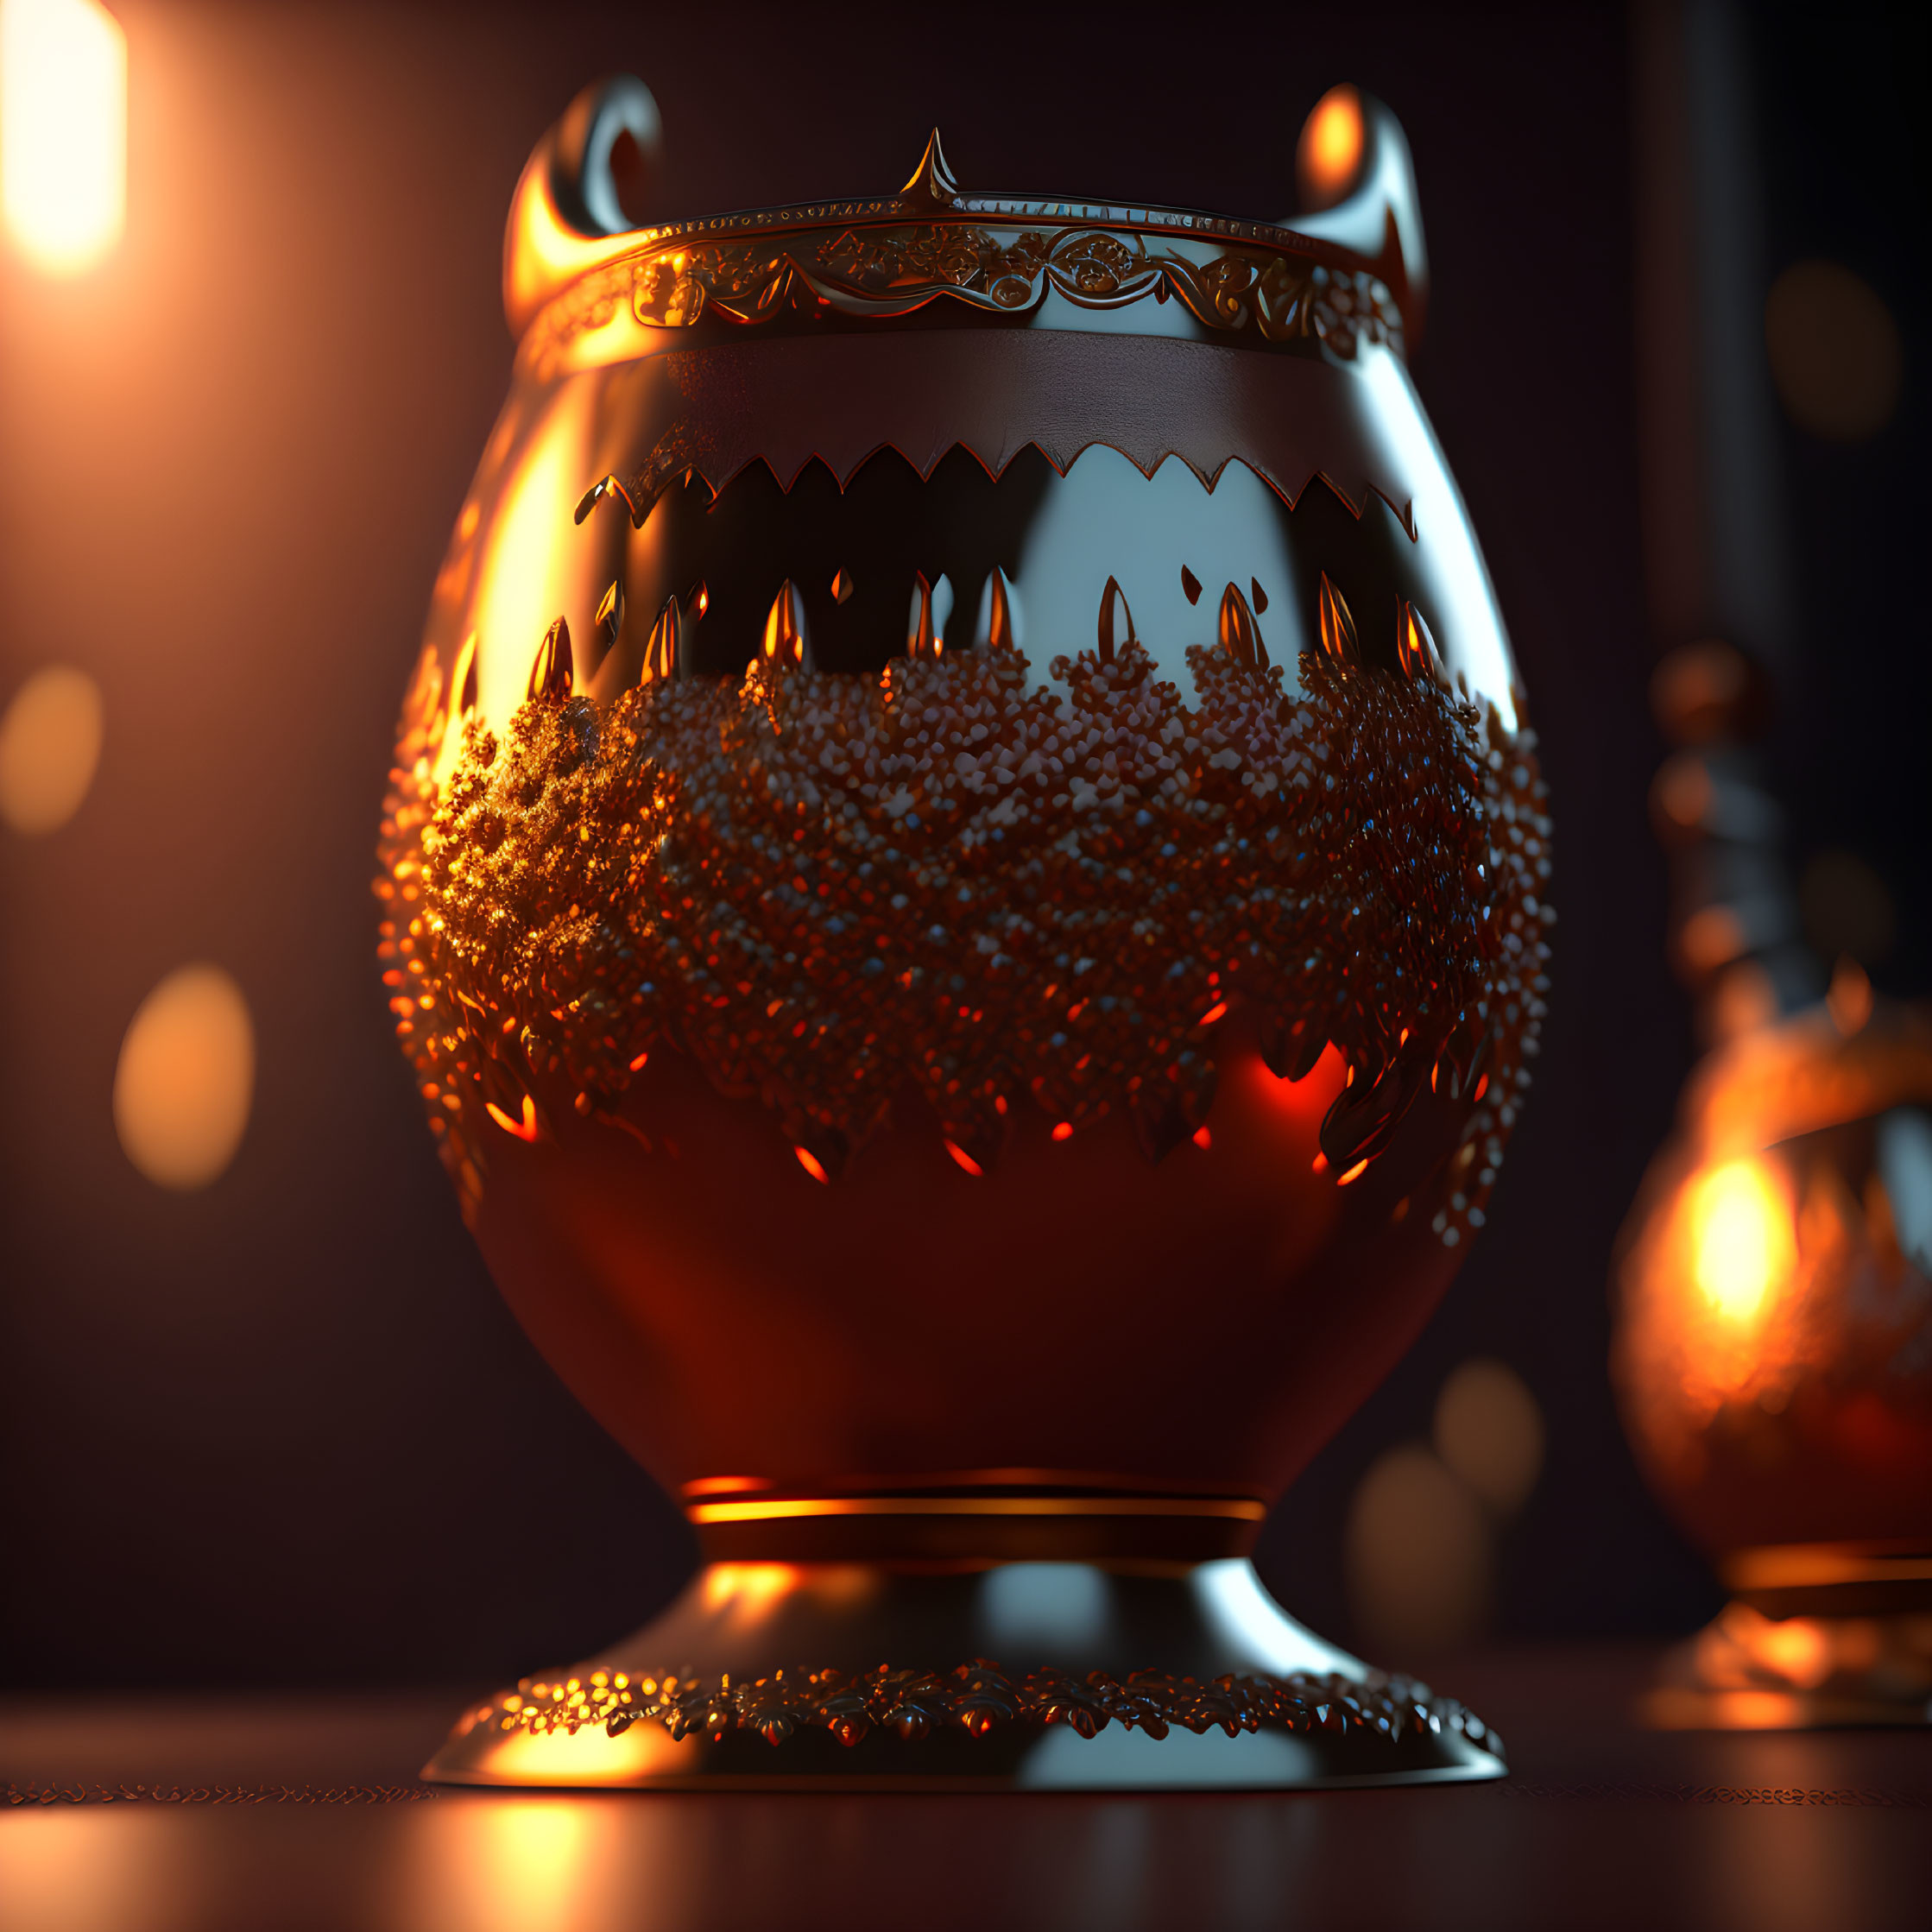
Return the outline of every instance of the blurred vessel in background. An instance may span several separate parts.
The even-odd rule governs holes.
[[[1674,1661],[1649,1710],[1659,1724],[1760,1726],[1923,1719],[1932,1694],[1932,1016],[1874,996],[1862,972],[1847,963],[1825,1004],[1749,1028],[1710,1053],[1687,1086],[1678,1133],[1654,1162],[1626,1228],[1616,1270],[1619,1311],[1613,1371],[1627,1425],[1649,1480],[1679,1524],[1711,1556],[1733,1601]]]

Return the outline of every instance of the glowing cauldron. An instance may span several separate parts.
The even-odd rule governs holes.
[[[1386,112],[1339,89],[1313,119],[1309,171],[1333,205],[1302,232],[1174,211],[964,193],[933,144],[900,194],[627,231],[610,163],[651,149],[655,110],[632,81],[588,92],[532,158],[510,218],[505,297],[521,341],[514,389],[460,518],[405,716],[384,837],[384,957],[403,1042],[475,1234],[519,1319],[587,1407],[691,1510],[711,1564],[671,1614],[609,1656],[473,1711],[434,1769],[472,1782],[946,1777],[1081,1784],[1489,1775],[1499,1762],[1473,1718],[1316,1644],[1266,1603],[1244,1560],[1268,1505],[1410,1343],[1467,1250],[1522,1098],[1542,1005],[1548,824],[1505,637],[1471,531],[1402,364],[1423,282],[1405,148]]]

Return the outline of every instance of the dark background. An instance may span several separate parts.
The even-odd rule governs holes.
[[[373,957],[372,849],[393,721],[442,546],[509,373],[497,285],[503,212],[528,148],[586,79],[630,68],[657,92],[670,156],[660,214],[896,187],[937,120],[967,185],[1140,197],[1272,218],[1290,211],[1296,131],[1326,86],[1352,78],[1393,105],[1412,142],[1436,280],[1417,378],[1471,507],[1532,695],[1559,830],[1556,989],[1541,1079],[1481,1246],[1422,1344],[1297,1487],[1265,1536],[1262,1569],[1291,1609],[1346,1638],[1340,1525],[1355,1477],[1389,1442],[1423,1433],[1443,1374],[1471,1353],[1500,1355],[1536,1392],[1550,1430],[1544,1481],[1506,1543],[1500,1630],[1512,1638],[1688,1629],[1717,1598],[1635,1475],[1606,1385],[1607,1253],[1693,1052],[1689,1007],[1664,964],[1665,883],[1645,801],[1662,749],[1645,707],[1652,635],[1639,552],[1630,24],[1621,9],[905,9],[891,15],[734,7],[251,9],[129,3],[132,97],[129,231],[117,257],[72,286],[0,269],[0,697],[51,658],[85,666],[107,694],[101,773],[78,818],[51,838],[0,838],[0,1680],[16,1686],[496,1680],[609,1641],[669,1595],[694,1553],[677,1513],[577,1408],[515,1329],[463,1230],[390,1037]],[[1923,202],[1905,119],[1925,66],[1904,16],[1752,16],[1771,271],[1803,253],[1834,254],[1874,281],[1907,330],[1905,407],[1873,445],[1828,451],[1784,434],[1803,617],[1802,674],[1776,753],[1795,839],[1862,849],[1901,903],[1904,939],[1880,983],[1926,987],[1925,624],[1919,591]],[[156,979],[199,957],[237,975],[259,1030],[256,1110],[236,1165],[204,1193],[167,1195],[136,1175],[117,1145],[108,1102],[123,1030]]]

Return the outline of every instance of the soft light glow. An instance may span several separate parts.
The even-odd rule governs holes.
[[[526,1093],[521,1098],[520,1115],[513,1116],[493,1102],[485,1102],[485,1112],[505,1132],[527,1142],[534,1142],[540,1136],[540,1128],[534,1098]]]
[[[1345,83],[1330,89],[1312,110],[1300,138],[1297,163],[1304,197],[1315,206],[1325,206],[1340,199],[1351,185],[1360,166],[1364,143],[1364,125],[1360,92]]]
[[[589,1788],[697,1770],[699,1740],[694,1734],[675,1741],[655,1722],[641,1722],[612,1738],[602,1724],[584,1725],[574,1734],[562,1727],[541,1733],[521,1729],[500,1735],[484,1755],[482,1768],[492,1781],[512,1784]],[[505,1919],[521,1932],[540,1922],[527,1916]],[[567,1868],[573,1863],[562,1845],[557,1846],[559,1862]],[[560,1840],[568,1836],[559,1826],[549,1828]],[[567,1916],[559,1923],[572,1925],[578,1922]]]
[[[496,1793],[487,1796],[450,1794],[429,1806],[401,1843],[395,1921],[416,1932],[611,1932],[630,1920],[625,1891],[609,1877],[622,1849],[635,1845],[639,1825],[593,1802],[560,1795],[534,1796]],[[508,1739],[489,1763],[495,1774],[534,1784],[567,1784],[575,1746],[585,1763],[609,1764],[598,1747],[629,1745],[632,1736],[660,1727],[640,1725],[616,1741],[597,1731]],[[670,1847],[651,1844],[653,1865],[661,1865]],[[641,1826],[647,1844],[652,1827]]]
[[[1742,1326],[1752,1323],[1764,1311],[1774,1289],[1796,1263],[1796,1252],[1788,1208],[1777,1187],[1757,1161],[1741,1159],[1724,1164],[1697,1179],[1690,1204],[1694,1281],[1712,1309],[1728,1322]]]
[[[153,1923],[153,1901],[184,1896],[188,1882],[183,1847],[169,1828],[179,1825],[168,1805],[10,1804],[0,1865],[0,1925],[56,1932],[126,1932]]]
[[[231,1162],[248,1122],[256,1064],[253,1032],[246,1001],[232,977],[212,965],[190,965],[168,975],[147,997],[131,1021],[123,1043],[113,1092],[113,1114],[123,1147],[136,1167],[160,1186],[183,1190],[199,1189],[215,1180]]]
[[[126,185],[126,48],[123,30],[98,0],[0,0],[0,194],[8,225],[24,250],[42,268],[57,274],[75,274],[96,262],[118,239],[124,223]]]
[[[982,1178],[984,1170],[963,1149],[950,1140],[945,1140],[944,1145],[948,1152],[957,1165],[969,1175],[976,1178]]]
[[[1448,1377],[1436,1401],[1432,1436],[1438,1456],[1500,1518],[1512,1516],[1525,1503],[1540,1472],[1544,1446],[1544,1420],[1534,1396],[1518,1376],[1501,1361],[1479,1358],[1464,1362]]]
[[[1858,442],[1875,435],[1894,417],[1903,392],[1904,356],[1900,331],[1886,303],[1869,284],[1841,263],[1811,259],[1793,264],[1781,274],[1767,297],[1765,312],[1765,343],[1774,384],[1788,414],[1798,426],[1828,441]]]
[[[520,453],[496,504],[473,603],[464,625],[478,636],[473,662],[481,719],[499,731],[527,696],[534,661],[552,622],[559,615],[584,616],[580,546],[590,540],[569,540],[567,516],[559,533],[558,505],[573,500],[590,464],[587,453],[586,397],[566,388]],[[460,706],[468,666],[452,682],[452,702]]]
[[[799,1567],[786,1563],[722,1563],[710,1565],[704,1574],[704,1607],[713,1615],[729,1610],[734,1619],[755,1625],[762,1619],[768,1609],[788,1594],[800,1588],[803,1580]]]
[[[1386,1451],[1365,1474],[1351,1500],[1345,1537],[1345,1556],[1352,1600],[1363,1631],[1392,1653],[1417,1657],[1455,1649],[1479,1635],[1487,1619],[1493,1581],[1492,1529],[1474,1494],[1426,1448],[1406,1445]]]
[[[22,684],[0,719],[0,816],[16,831],[31,835],[49,833],[68,822],[85,799],[97,768],[102,734],[103,704],[98,685],[85,672],[69,666],[49,666],[33,674]]]

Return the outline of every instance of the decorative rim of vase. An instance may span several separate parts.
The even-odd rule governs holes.
[[[522,354],[547,363],[628,306],[637,324],[676,343],[701,321],[755,326],[788,317],[837,325],[904,324],[943,301],[945,326],[1012,324],[1094,328],[1095,313],[1152,303],[1165,314],[1136,316],[1133,333],[1193,334],[1196,325],[1237,345],[1274,348],[1320,343],[1351,360],[1364,339],[1404,352],[1405,329],[1401,294],[1386,277],[1399,269],[1342,243],[1272,223],[1155,204],[962,192],[949,173],[935,132],[912,178],[897,195],[819,199],[660,224],[599,237],[546,294],[523,332]],[[1078,321],[1053,320],[1056,295],[1081,314]]]
[[[1349,273],[1377,265],[1352,249],[1280,224],[1173,205],[1114,202],[1081,197],[1039,197],[1005,193],[967,193],[953,189],[942,197],[917,193],[910,184],[906,191],[887,197],[826,198],[652,224],[615,237],[628,244],[627,254],[654,254],[682,243],[717,239],[754,240],[834,225],[915,221],[935,225],[969,226],[988,219],[1006,225],[1099,228],[1244,243]]]

